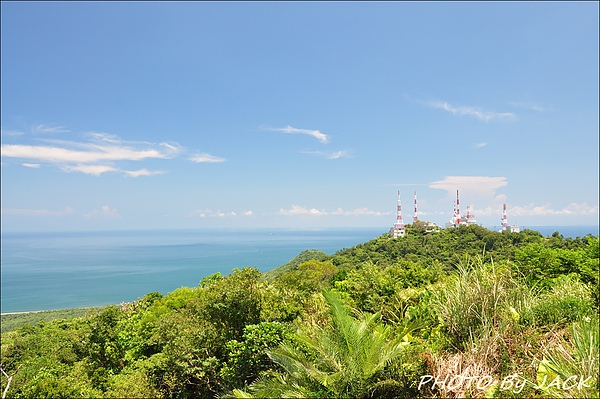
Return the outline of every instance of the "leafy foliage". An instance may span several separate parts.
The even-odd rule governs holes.
[[[267,353],[273,360],[284,368],[285,373],[272,374],[252,384],[249,389],[255,397],[367,397],[379,382],[377,377],[389,364],[403,353],[404,346],[403,337],[395,334],[391,327],[380,323],[380,314],[359,313],[357,319],[353,318],[335,293],[325,291],[324,296],[330,308],[331,324],[326,326],[313,326],[313,331],[300,331],[294,337],[294,343],[287,343]]]
[[[3,391],[10,397],[166,397],[170,398],[231,396],[341,397],[494,396],[527,396],[594,395],[594,390],[573,391],[535,386],[536,378],[598,372],[598,279],[599,237],[566,238],[555,232],[550,238],[530,230],[505,235],[472,225],[429,234],[422,225],[407,225],[407,237],[393,240],[388,234],[329,256],[319,251],[306,251],[285,265],[264,275],[254,268],[234,269],[230,275],[215,274],[202,279],[197,287],[182,287],[168,294],[150,293],[133,303],[106,307],[58,319],[39,314],[13,316],[12,321],[25,321],[18,327],[3,316],[1,363]],[[517,393],[494,386],[483,392],[474,387],[453,390],[442,386],[421,388],[419,381],[424,374],[471,376],[474,372],[487,373],[498,379],[515,374],[531,383]]]

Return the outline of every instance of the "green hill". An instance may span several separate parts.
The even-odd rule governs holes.
[[[287,272],[298,269],[298,266],[303,263],[312,260],[324,261],[330,257],[327,254],[319,250],[305,250],[291,260],[287,263],[276,268],[268,271],[263,274],[266,281],[271,281],[276,280],[278,277]]]

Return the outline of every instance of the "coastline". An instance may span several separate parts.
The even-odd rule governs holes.
[[[380,229],[368,227],[353,229],[248,229],[243,232],[257,232],[259,235],[233,234],[233,230],[225,229],[156,231],[144,232],[132,231],[118,232],[87,232],[85,237],[74,239],[67,233],[44,233],[40,235],[25,233],[4,237],[11,239],[2,243],[3,254],[2,263],[3,278],[1,315],[3,319],[20,315],[46,315],[50,312],[86,309],[134,301],[152,291],[166,294],[182,286],[194,286],[201,278],[217,272],[224,274],[231,272],[233,268],[252,266],[266,272],[283,264],[304,250],[317,249],[330,253],[365,242],[381,233]],[[574,238],[598,232],[598,225],[583,226],[522,226],[523,229],[538,231],[546,238],[556,231],[566,237]],[[39,289],[31,289],[30,275],[22,274],[30,266],[45,274],[37,279],[42,282]],[[68,292],[74,300],[57,300],[63,297],[47,293],[49,288],[54,292]],[[27,281],[27,289],[9,283],[11,279],[15,281]],[[498,226],[481,226],[493,232]],[[68,249],[69,257],[63,256]]]
[[[95,307],[85,307],[49,310],[40,310],[17,312],[9,312],[0,314],[1,326],[1,333],[6,333],[17,329],[26,325],[37,325],[42,322],[49,322],[60,319],[70,319],[84,316],[94,310],[102,309],[105,306],[99,306]]]
[[[78,307],[58,309],[37,310],[23,311],[12,312],[0,313],[0,318],[1,316],[20,315],[33,314],[40,313],[61,312],[65,312],[77,310],[86,310],[100,308],[105,307],[103,306],[94,306]]]

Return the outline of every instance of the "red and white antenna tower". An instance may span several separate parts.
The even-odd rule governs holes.
[[[473,213],[471,213],[471,205],[467,205],[467,209],[466,220],[467,225],[477,224],[476,223],[475,217]]]
[[[508,229],[509,225],[508,224],[507,218],[506,203],[503,204],[502,223],[502,229],[503,231]]]
[[[457,191],[456,208],[456,223],[458,226],[461,222],[460,211],[460,207],[458,189]]]
[[[402,216],[401,210],[401,206],[400,191],[398,191],[397,213],[397,219],[394,225],[395,229],[396,228],[404,229],[405,227]]]
[[[417,192],[415,190],[414,192],[414,213],[413,222],[417,222],[418,220],[417,196]]]
[[[453,225],[457,224],[456,223],[456,215],[457,217],[456,210],[456,201],[454,201],[453,204],[453,216],[450,222]]]

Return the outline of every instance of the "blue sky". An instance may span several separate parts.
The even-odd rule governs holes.
[[[400,189],[405,222],[412,219],[413,190],[418,192],[419,217],[442,225],[452,217],[455,192],[459,189],[462,215],[468,206],[482,225],[499,227],[503,203],[507,204],[510,225],[598,225],[599,47],[598,2],[177,2],[2,2],[2,121],[2,230],[13,231],[231,227],[380,227],[386,231],[395,221],[396,193]]]

